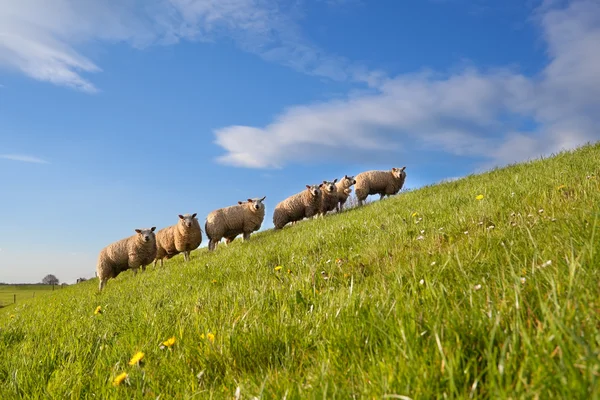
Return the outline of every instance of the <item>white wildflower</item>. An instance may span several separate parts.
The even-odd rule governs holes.
[[[420,285],[424,285],[425,282],[424,279],[421,279],[419,282]]]
[[[480,284],[478,284],[476,285],[472,288],[476,291],[480,290],[482,287],[482,285]]]

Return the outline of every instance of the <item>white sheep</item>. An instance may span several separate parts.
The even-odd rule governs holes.
[[[342,212],[343,207],[352,191],[351,186],[356,184],[356,179],[352,176],[345,175],[340,181],[336,183],[336,185],[338,196],[337,212]]]
[[[318,185],[306,185],[306,190],[291,196],[277,204],[274,210],[273,219],[275,229],[281,229],[289,222],[294,222],[302,220],[304,218],[310,218],[316,215],[320,212],[321,200],[321,189],[323,184]]]
[[[226,243],[233,241],[237,235],[242,234],[244,241],[249,240],[251,233],[260,229],[264,219],[265,213],[265,207],[263,202],[266,196],[262,198],[247,199],[247,202],[238,202],[238,205],[230,206],[212,211],[206,218],[205,231],[209,239],[209,243],[208,247],[210,251],[215,250],[219,241],[223,238],[226,238]]]
[[[336,185],[337,178],[332,181],[323,181],[323,184],[321,192],[321,203],[319,215],[324,216],[327,212],[332,211],[336,208],[339,201],[339,198]]]
[[[99,279],[99,291],[103,289],[108,279],[114,278],[122,272],[128,269],[133,269],[135,275],[139,266],[144,270],[155,258],[157,250],[155,232],[156,227],[148,229],[135,229],[136,234],[113,243],[107,246],[101,250],[98,259],[96,272]]]
[[[382,199],[386,196],[396,195],[401,189],[405,181],[406,177],[405,167],[400,168],[393,168],[388,171],[381,171],[375,170],[363,172],[357,175],[355,179],[356,180],[355,191],[359,205],[363,205],[364,200],[366,199],[368,195],[376,194],[380,194],[380,199]]]
[[[190,252],[199,247],[202,241],[202,232],[198,221],[196,218],[196,213],[192,214],[178,215],[179,219],[177,224],[159,230],[156,235],[157,251],[156,257],[154,261],[154,267],[159,259],[162,267],[164,262],[164,258],[169,259],[182,252],[187,263],[190,259]]]

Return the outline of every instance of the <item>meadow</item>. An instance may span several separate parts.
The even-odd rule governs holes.
[[[600,144],[558,155],[412,191],[321,219],[307,221],[277,232],[269,230],[254,235],[246,244],[237,239],[228,247],[223,244],[211,255],[204,248],[192,253],[192,262],[184,264],[182,255],[136,276],[129,271],[108,282],[104,292],[98,293],[96,278],[61,290],[48,297],[34,299],[0,310],[0,398],[72,399],[87,398],[157,399],[224,398],[296,399],[301,398],[379,398],[412,399],[449,398],[497,399],[600,398],[600,279],[599,264]]]
[[[0,284],[0,307],[5,307],[14,304],[15,302],[19,302],[39,296],[40,296],[52,293],[53,289],[52,285],[36,284],[20,284],[16,285],[4,284]],[[60,290],[61,286],[55,286],[53,290]]]

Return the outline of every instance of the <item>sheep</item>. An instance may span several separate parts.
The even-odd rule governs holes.
[[[158,231],[156,236],[157,246],[157,253],[154,262],[155,267],[159,259],[162,268],[165,258],[169,259],[180,253],[183,253],[185,262],[190,261],[190,252],[199,247],[202,241],[202,232],[198,221],[196,218],[196,213],[192,214],[178,215],[179,219],[177,224],[164,228]]]
[[[363,172],[357,175],[355,179],[356,180],[355,191],[358,201],[360,207],[368,195],[376,194],[380,194],[380,200],[387,196],[398,194],[404,183],[406,178],[405,166],[401,168],[393,168],[388,171],[379,171],[375,170]]]
[[[247,202],[238,202],[238,205],[230,206],[212,211],[207,217],[205,224],[205,232],[209,239],[209,251],[214,251],[218,243],[222,238],[226,238],[227,244],[234,240],[237,235],[243,234],[243,241],[249,240],[251,233],[260,229],[264,219],[265,213],[265,207],[263,202],[266,196],[262,198],[247,199]]]
[[[99,279],[99,291],[103,289],[108,279],[114,278],[122,272],[128,269],[133,269],[135,275],[140,266],[144,272],[147,265],[149,265],[155,257],[157,252],[155,231],[156,227],[148,229],[135,229],[136,234],[113,243],[107,246],[101,250],[98,259],[96,273]]]
[[[294,222],[302,220],[304,218],[311,218],[319,213],[321,204],[321,190],[323,184],[318,185],[306,185],[306,190],[291,196],[277,204],[274,210],[273,219],[275,229],[281,229],[289,222]]]
[[[356,179],[352,176],[345,175],[340,181],[336,183],[336,185],[338,196],[338,203],[336,206],[337,212],[341,212],[349,196],[352,191],[351,186],[356,184]]]
[[[335,209],[339,201],[339,199],[336,184],[337,178],[332,181],[323,181],[323,190],[321,190],[321,203],[319,215],[323,217],[326,213]]]

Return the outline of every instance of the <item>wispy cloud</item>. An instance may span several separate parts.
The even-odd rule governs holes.
[[[380,78],[381,73],[371,72],[340,57],[329,54],[303,37],[295,20],[297,2],[272,0],[136,0],[55,0],[51,2],[44,0],[0,0],[0,67],[16,70],[38,80],[66,86],[93,93],[98,89],[85,75],[100,72],[101,68],[82,54],[81,49],[85,43],[93,41],[124,42],[139,48],[157,44],[168,45],[182,40],[209,41],[224,37],[233,38],[242,50],[256,54],[266,60],[283,64],[304,73],[336,80],[351,80],[375,84]]]
[[[558,151],[600,139],[600,54],[596,48],[600,40],[600,3],[593,0],[573,0],[564,7],[547,3],[536,11],[534,18],[548,47],[548,63],[537,76],[527,77],[511,69],[485,71],[470,68],[449,76],[428,71],[382,81],[376,93],[349,97],[345,100],[294,107],[285,111],[266,127],[230,126],[215,131],[216,143],[227,152],[217,160],[221,163],[240,167],[261,168],[277,168],[289,163],[318,160],[327,154],[327,160],[341,159],[351,152],[356,156],[379,158],[387,154],[397,159],[399,154],[416,150],[430,150],[485,160],[486,165],[504,164]]]
[[[48,162],[40,158],[34,156],[18,154],[0,154],[0,159],[4,159],[8,160],[24,162],[31,163],[35,163],[44,164],[48,163]]]

